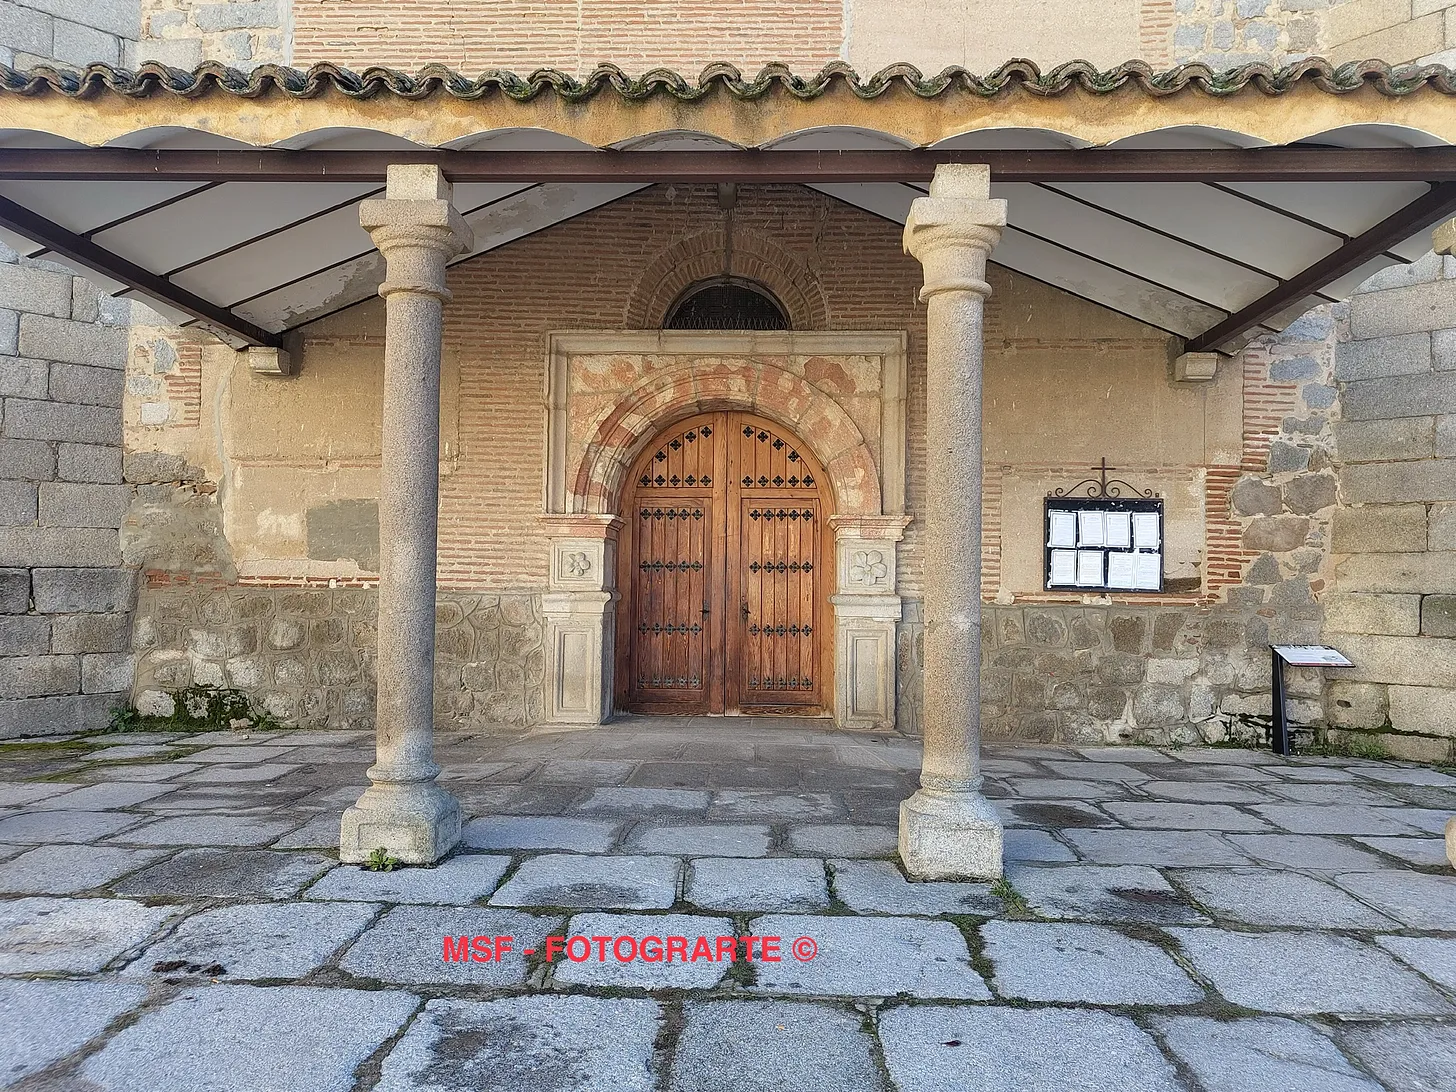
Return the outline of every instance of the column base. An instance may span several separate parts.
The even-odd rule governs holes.
[[[1003,876],[1003,829],[1001,821],[993,806],[979,793],[920,790],[900,805],[899,848],[902,861],[912,877],[924,880],[975,879],[994,880]]]
[[[345,863],[362,864],[380,847],[403,864],[432,864],[446,856],[460,841],[462,821],[458,801],[434,782],[391,785],[375,785],[365,791],[356,804],[345,811],[341,824],[340,860]]]

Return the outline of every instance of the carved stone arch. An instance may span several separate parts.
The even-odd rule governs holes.
[[[715,410],[745,410],[778,422],[798,435],[824,467],[838,516],[880,516],[883,507],[877,462],[858,427],[839,404],[804,379],[767,362],[727,364],[719,360],[700,361],[687,358],[682,367],[651,374],[629,389],[599,424],[571,480],[570,512],[586,514],[616,514],[629,471],[643,447],[663,428],[675,420]]]
[[[662,328],[674,303],[690,285],[726,274],[761,284],[781,302],[793,330],[828,330],[830,319],[826,294],[812,270],[792,253],[770,240],[740,228],[734,229],[730,248],[721,228],[702,232],[672,244],[649,261],[631,291],[624,315],[624,327],[629,330]]]

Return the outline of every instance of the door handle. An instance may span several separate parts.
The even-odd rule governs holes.
[[[747,601],[743,600],[741,604],[741,615],[743,620],[747,620],[750,616],[750,610]]]
[[[702,606],[701,613],[702,615],[707,616],[710,612],[709,607],[706,603]]]

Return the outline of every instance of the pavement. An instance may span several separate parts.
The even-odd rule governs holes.
[[[374,873],[336,863],[339,814],[364,788],[373,740],[362,733],[321,731],[100,736],[0,745],[0,1087],[27,1090],[270,1092],[852,1090],[856,1092],[1238,1092],[1449,1092],[1456,1087],[1456,879],[1445,860],[1441,828],[1456,809],[1456,775],[1424,766],[1356,759],[1293,759],[1241,749],[986,747],[987,790],[1007,822],[1007,883],[910,883],[895,860],[897,804],[915,788],[920,746],[906,737],[838,732],[807,721],[630,719],[589,731],[440,735],[442,778],[470,816],[460,851],[437,867]]]

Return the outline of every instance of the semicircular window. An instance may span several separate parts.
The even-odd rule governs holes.
[[[745,282],[719,280],[690,287],[673,306],[664,325],[664,329],[687,330],[788,330],[790,326],[784,309],[766,289]]]

